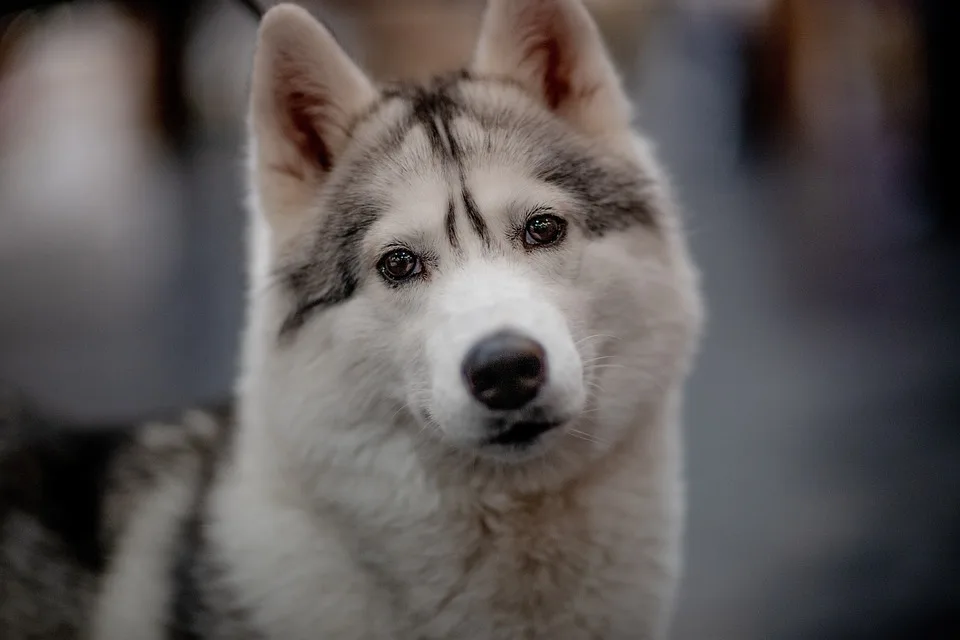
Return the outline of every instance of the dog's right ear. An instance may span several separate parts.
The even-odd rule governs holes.
[[[602,36],[588,10],[581,0],[488,0],[472,68],[482,74],[511,79],[525,89],[545,107],[588,136],[609,139],[620,145],[630,127],[632,110],[616,69],[606,50]]]
[[[350,59],[327,29],[302,8],[288,3],[273,6],[265,15],[260,26],[251,82],[251,122],[253,141],[254,177],[262,209],[272,226],[285,226],[311,208],[310,204],[347,143],[349,121],[376,99],[377,92],[368,78]]]

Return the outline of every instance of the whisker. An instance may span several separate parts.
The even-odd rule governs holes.
[[[410,406],[407,402],[400,407],[394,413],[391,417],[391,421],[396,420],[397,417],[405,410],[411,409],[410,408]]]
[[[575,429],[572,429],[571,431],[591,441],[603,445],[607,443],[599,438],[593,435],[583,431]]]
[[[606,443],[593,435],[577,429],[569,428],[566,433],[576,438],[599,445],[604,446]]]
[[[604,338],[614,340],[619,340],[616,336],[605,334],[599,333],[601,334],[594,334],[586,336],[576,341],[574,345],[579,346],[589,340]]]
[[[583,362],[583,366],[588,366],[596,362],[609,359],[616,357],[612,355],[605,355],[601,356],[597,356],[584,361]]]

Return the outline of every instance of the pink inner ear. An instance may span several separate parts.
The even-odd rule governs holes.
[[[530,14],[518,16],[519,20],[527,25],[521,64],[537,69],[540,75],[542,94],[547,106],[556,111],[572,100],[587,100],[600,89],[600,85],[577,74],[578,57],[585,52],[578,51],[576,37],[573,32],[576,28],[567,22],[571,17],[562,15],[557,7],[537,5]],[[586,80],[587,86],[578,86],[578,81],[581,85]]]
[[[530,64],[541,73],[543,97],[550,109],[557,109],[569,96],[572,90],[571,83],[572,70],[569,50],[565,50],[565,32],[567,25],[563,24],[563,16],[557,14],[556,7],[533,5],[516,17],[525,25],[524,54],[522,65]]]
[[[569,97],[571,90],[569,63],[563,53],[561,44],[557,38],[552,36],[548,36],[543,38],[536,40],[530,48],[527,57],[542,56],[543,82],[543,94],[548,106],[552,109],[556,109]]]
[[[329,171],[332,166],[332,161],[328,145],[324,141],[320,129],[323,110],[322,98],[317,95],[308,95],[301,91],[292,91],[285,96],[283,107],[287,115],[284,134],[296,145],[303,159],[316,164],[322,171]]]

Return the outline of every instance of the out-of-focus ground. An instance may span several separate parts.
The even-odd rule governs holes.
[[[689,390],[687,408],[689,503],[687,571],[674,636],[678,640],[947,640],[960,636],[960,254],[937,222],[916,172],[926,142],[916,133],[913,84],[878,83],[851,42],[858,29],[881,29],[880,43],[901,42],[912,33],[895,20],[884,28],[873,14],[830,14],[842,2],[783,2],[785,13],[821,8],[790,22],[802,34],[817,33],[816,53],[792,50],[786,57],[805,90],[793,89],[792,128],[803,134],[746,146],[772,97],[756,97],[755,41],[738,11],[719,10],[708,0],[669,3],[631,48],[619,39],[614,47],[637,103],[640,123],[657,143],[685,207],[695,256],[703,270],[710,326]],[[0,23],[17,42],[0,48],[0,377],[11,380],[60,413],[79,419],[121,418],[219,396],[230,390],[243,305],[242,123],[245,81],[255,24],[230,1],[202,9],[187,50],[187,94],[196,122],[173,148],[151,122],[151,99],[140,81],[156,68],[141,29],[107,9],[51,13]],[[760,61],[784,54],[775,37],[761,48]],[[744,117],[744,96],[755,98],[750,117]],[[906,47],[886,55],[902,63]],[[42,21],[46,37],[28,35]]]

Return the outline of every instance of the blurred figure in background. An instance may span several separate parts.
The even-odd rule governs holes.
[[[146,36],[141,26],[108,3],[54,8],[40,18],[27,14],[9,24],[0,88],[0,292],[7,313],[0,314],[0,341],[3,369],[29,367],[31,363],[60,362],[56,367],[85,394],[85,374],[97,362],[139,362],[142,368],[116,367],[110,385],[123,395],[123,380],[139,369],[140,377],[157,364],[155,346],[130,329],[150,314],[177,258],[176,219],[170,212],[179,205],[178,188],[167,163],[160,131],[151,125],[153,105],[149,82],[155,51],[143,46]]]

